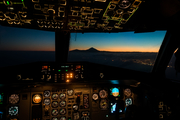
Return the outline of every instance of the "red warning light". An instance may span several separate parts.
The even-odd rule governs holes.
[[[81,65],[77,65],[76,68],[77,69],[81,69]]]
[[[48,66],[42,66],[42,70],[48,69]]]

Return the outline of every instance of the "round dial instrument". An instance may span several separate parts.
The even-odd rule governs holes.
[[[13,116],[18,114],[18,107],[16,106],[12,106],[11,108],[10,106],[8,113],[9,111],[9,115]]]
[[[61,117],[60,120],[66,120],[66,117]]]
[[[59,99],[58,98],[58,94],[57,93],[53,93],[52,95],[52,99],[55,100]]]
[[[131,2],[128,0],[121,0],[119,4],[119,7],[122,9],[127,9],[129,6],[130,8]]]
[[[98,94],[94,93],[92,97],[93,100],[98,100]]]
[[[64,109],[60,109],[60,114],[62,115],[66,114],[66,109],[62,108]]]
[[[107,91],[105,90],[101,90],[99,93],[100,98],[106,98],[108,95]]]
[[[80,116],[80,113],[78,112],[74,112],[73,115],[74,120],[79,120]]]
[[[52,115],[55,116],[59,115],[58,114],[58,109],[53,109],[52,111]]]
[[[17,94],[13,94],[9,97],[9,101],[11,104],[15,104],[19,102],[19,96]]]
[[[50,91],[49,90],[45,90],[44,93],[44,97],[50,97]]]
[[[126,106],[132,105],[132,99],[131,98],[127,98],[125,101]]]
[[[65,99],[66,98],[66,94],[65,93],[61,93],[60,95],[60,99]]]
[[[46,105],[50,105],[50,99],[49,98],[45,98],[44,101],[45,106]]]
[[[79,109],[78,105],[76,104],[73,105],[73,110],[76,111]]]
[[[128,88],[127,87],[124,91],[124,95],[127,97],[131,97],[131,93],[132,94],[130,89]]]
[[[116,97],[119,95],[119,89],[117,88],[113,88],[112,90],[112,94],[115,98]]]
[[[67,92],[68,96],[72,96],[74,91],[72,90],[67,90]]]
[[[65,101],[61,101],[60,104],[61,107],[65,107],[66,106],[66,102]]]
[[[36,103],[40,103],[42,99],[41,95],[37,94],[33,96],[33,102]]]
[[[54,117],[53,116],[52,120],[58,120],[58,118]]]
[[[100,102],[100,108],[103,109],[107,109],[108,105],[108,103],[106,99],[102,99]]]
[[[53,109],[54,108],[58,107],[58,102],[57,101],[53,101],[52,104]]]

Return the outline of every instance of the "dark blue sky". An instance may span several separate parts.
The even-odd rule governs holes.
[[[8,27],[0,26],[0,50],[17,50],[24,51],[22,50],[31,51],[55,51],[55,32],[42,31],[38,30],[28,29],[20,28]]]
[[[138,33],[134,34],[133,32],[111,33],[78,33],[77,32],[77,37],[75,42],[75,35],[76,33],[72,33],[71,35],[70,50],[76,49],[80,49],[82,50],[87,49],[91,47],[93,47],[99,50],[114,51],[127,51],[132,52],[130,51],[151,52],[158,52],[160,46],[162,42],[165,35],[166,31],[155,31],[157,32],[143,33]],[[17,28],[0,26],[0,50],[5,50],[32,51],[55,51],[55,32],[42,31],[38,30],[29,29]]]

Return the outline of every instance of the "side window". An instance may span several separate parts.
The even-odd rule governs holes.
[[[179,80],[180,82],[180,72],[177,72],[175,68],[176,55],[175,54],[177,50],[176,50],[173,55],[167,67],[165,72],[166,76],[166,78],[174,80]]]

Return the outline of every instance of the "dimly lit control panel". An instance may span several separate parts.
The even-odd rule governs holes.
[[[42,81],[56,82],[70,82],[76,80],[83,80],[84,78],[84,65],[80,64],[68,64],[64,65],[55,66],[51,65],[53,66],[48,65],[44,65],[42,66],[41,75],[42,75],[41,78]]]
[[[132,88],[126,88],[118,86],[106,87],[101,87],[97,85],[90,85],[81,84],[77,85],[62,85],[42,86],[31,88],[21,91],[16,90],[11,92],[12,93],[7,93],[7,101],[4,101],[4,103],[7,102],[6,113],[6,120],[50,120],[87,120],[112,119],[116,119],[117,115],[122,118],[126,116],[124,116],[125,108],[130,105],[137,104],[134,100],[138,98],[133,92]]]

